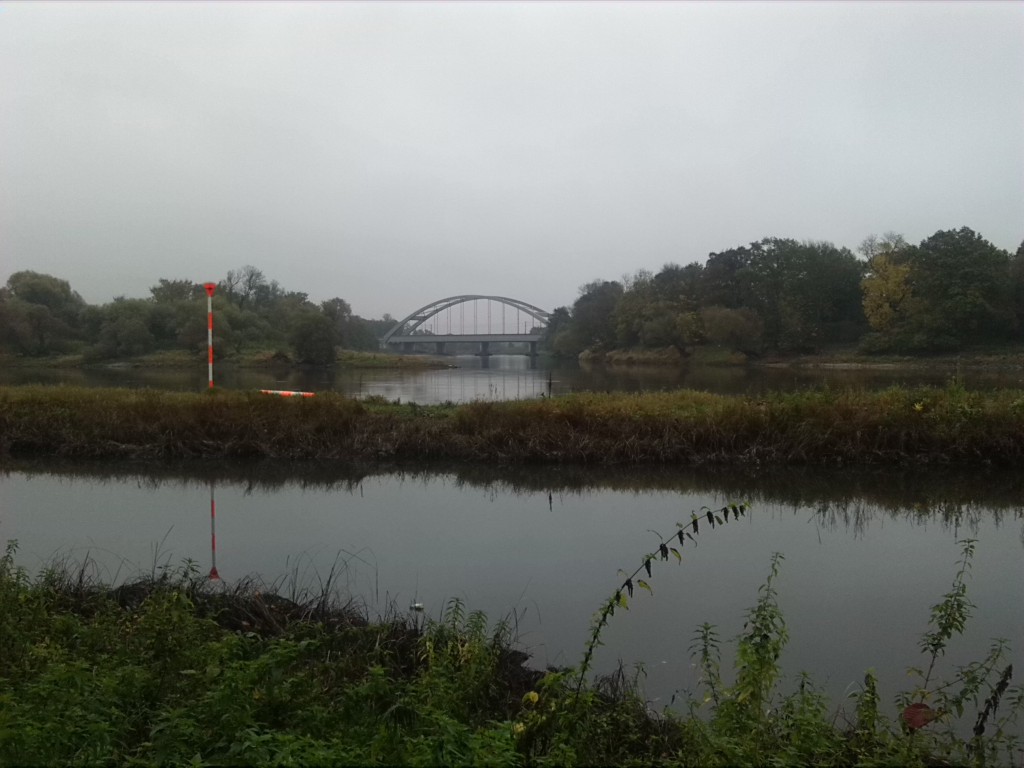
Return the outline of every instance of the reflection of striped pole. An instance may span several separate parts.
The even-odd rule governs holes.
[[[216,545],[215,522],[215,508],[214,485],[214,481],[210,480],[210,504],[211,526],[211,553],[212,565],[209,576],[210,580],[221,580],[216,566]]]
[[[208,297],[208,385],[211,390],[214,386],[213,373],[213,362],[214,358],[213,347],[213,323],[212,300],[216,286],[216,283],[205,283],[204,287]]]

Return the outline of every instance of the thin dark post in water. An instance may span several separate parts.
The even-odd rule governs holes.
[[[216,545],[215,522],[215,500],[214,489],[215,485],[213,479],[210,482],[210,509],[211,531],[211,568],[209,576],[210,580],[221,580],[216,566]]]
[[[208,385],[211,390],[214,386],[213,373],[213,323],[212,300],[216,286],[216,283],[208,282],[203,285],[208,298]]]

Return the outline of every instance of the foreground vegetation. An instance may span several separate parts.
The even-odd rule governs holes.
[[[1012,686],[1005,644],[996,641],[986,658],[955,670],[950,680],[940,681],[942,655],[971,615],[965,589],[974,545],[968,540],[951,589],[935,607],[920,645],[924,663],[911,671],[915,687],[897,696],[899,718],[891,720],[871,672],[847,709],[834,710],[805,676],[792,693],[782,693],[779,659],[788,637],[773,585],[784,558],[777,554],[735,647],[733,675],[723,675],[718,632],[709,624],[697,628],[690,654],[702,672],[701,687],[682,709],[653,712],[623,671],[591,683],[588,668],[606,623],[650,586],[653,568],[692,544],[693,536],[745,513],[734,506],[698,514],[644,558],[599,610],[579,668],[541,672],[528,669],[505,624],[492,625],[454,600],[439,619],[422,621],[416,613],[369,623],[357,609],[332,597],[330,578],[317,594],[294,593],[286,597],[250,581],[231,588],[212,584],[189,563],[175,572],[162,568],[135,582],[110,589],[90,579],[88,567],[47,569],[35,580],[14,564],[12,543],[0,565],[0,763],[23,765],[335,765],[339,764],[490,765],[658,764],[676,766],[1017,764],[1023,755],[1015,728],[1024,700],[1021,686]]]
[[[366,462],[452,460],[510,464],[523,462],[668,465],[727,464],[750,466],[816,464],[846,465],[947,463],[1016,465],[1024,458],[1024,390],[970,392],[953,384],[943,388],[892,388],[878,392],[828,390],[747,397],[729,397],[693,391],[637,394],[577,394],[531,401],[481,402],[430,407],[386,402],[380,399],[354,400],[328,392],[308,399],[283,399],[254,392],[220,391],[198,394],[146,390],[16,387],[0,389],[0,455],[145,458],[234,457]]]

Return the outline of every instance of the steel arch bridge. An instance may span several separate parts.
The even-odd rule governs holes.
[[[447,343],[468,343],[479,344],[479,355],[486,356],[491,355],[490,344],[495,343],[528,343],[530,356],[537,355],[537,345],[550,317],[549,312],[526,302],[508,297],[472,294],[447,297],[423,306],[397,322],[380,340],[381,347],[399,346],[403,351],[412,352],[416,344],[433,344],[435,353],[444,354]],[[466,332],[466,308],[472,311],[472,330]],[[453,332],[454,323],[452,310],[457,308],[459,319],[459,332]],[[495,323],[492,308],[496,304],[500,306],[500,323]],[[446,318],[446,333],[437,332]],[[484,314],[479,311],[479,302],[485,302]],[[480,331],[480,320],[485,320],[486,327]],[[508,316],[513,309],[515,313],[515,321]],[[522,321],[524,315],[529,319]]]

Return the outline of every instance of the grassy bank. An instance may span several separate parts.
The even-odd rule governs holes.
[[[527,667],[505,623],[494,624],[453,601],[437,620],[407,617],[368,621],[359,609],[332,596],[329,583],[318,592],[284,595],[260,584],[213,585],[188,564],[112,588],[91,580],[88,569],[50,568],[34,579],[13,564],[12,546],[0,562],[0,763],[15,765],[494,765],[517,766],[628,764],[679,766],[1018,764],[1023,755],[1013,730],[1024,699],[1020,686],[1011,686],[1005,646],[998,642],[987,656],[941,680],[941,656],[971,615],[965,586],[973,545],[968,541],[951,589],[933,609],[929,627],[922,637],[922,670],[911,671],[912,689],[896,696],[901,717],[890,719],[878,691],[888,687],[869,673],[847,707],[834,709],[805,677],[794,688],[781,682],[778,661],[789,637],[773,586],[783,558],[776,556],[735,646],[732,674],[725,677],[716,628],[702,624],[690,642],[690,656],[702,673],[701,689],[675,710],[651,711],[636,684],[622,672],[591,682],[587,665],[609,619],[643,594],[668,558],[672,540],[646,556],[598,612],[579,668],[538,672]],[[708,512],[708,523],[726,524],[733,509]],[[679,531],[680,543],[699,531],[695,521]]]
[[[359,401],[328,393],[305,399],[284,399],[252,392],[177,393],[149,390],[19,387],[0,389],[0,455],[147,458],[229,457],[370,462],[450,460],[495,463],[660,464],[664,465],[739,464],[750,466],[817,464],[874,465],[940,463],[1018,465],[1024,458],[1024,391],[968,392],[954,385],[943,388],[893,388],[878,392],[830,390],[773,394],[755,398],[722,396],[692,391],[637,394],[575,394],[551,399],[426,407],[373,400]]]
[[[677,367],[684,365],[741,366],[749,363],[749,357],[743,353],[712,346],[699,346],[689,350],[685,357],[676,347],[669,347],[653,349],[615,349],[602,352],[586,350],[577,357],[581,365],[635,366],[640,367],[648,366]]]

